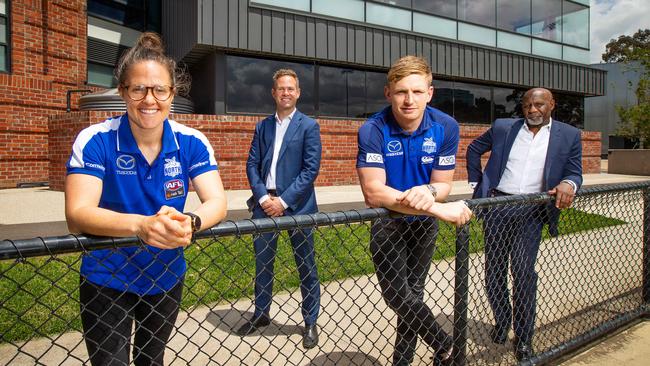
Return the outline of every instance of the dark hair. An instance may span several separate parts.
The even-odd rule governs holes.
[[[191,80],[188,73],[183,68],[178,68],[176,62],[170,57],[166,55],[161,37],[157,33],[151,32],[144,32],[138,39],[133,47],[126,51],[120,59],[115,69],[115,76],[118,82],[120,88],[124,86],[129,70],[134,64],[145,61],[156,61],[166,68],[171,78],[172,85],[176,94],[185,95],[189,92]]]

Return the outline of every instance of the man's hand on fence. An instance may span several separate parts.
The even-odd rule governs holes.
[[[190,218],[172,207],[163,206],[154,216],[146,216],[142,221],[138,230],[138,235],[143,241],[152,246],[163,249],[173,249],[181,246],[185,247],[191,243],[192,233]]]
[[[473,214],[464,201],[454,201],[456,202],[440,203],[436,203],[430,210],[432,214],[440,219],[454,224],[457,226],[461,226],[467,223],[471,218]]]
[[[548,191],[549,195],[556,195],[556,207],[560,209],[569,208],[572,204],[575,196],[575,192],[572,185],[568,183],[563,181],[554,188]]]
[[[430,191],[424,184],[420,186],[415,186],[401,193],[396,197],[396,201],[402,205],[413,209],[423,211],[425,212],[429,210],[435,202],[435,198]]]

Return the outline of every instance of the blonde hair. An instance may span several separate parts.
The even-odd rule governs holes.
[[[421,57],[409,55],[410,56],[405,56],[395,61],[389,70],[387,76],[387,80],[388,84],[398,81],[412,74],[424,75],[428,84],[431,85],[432,81],[432,72],[427,62]]]
[[[296,81],[296,85],[299,89],[299,79],[295,71],[291,69],[279,69],[273,74],[273,78],[274,84],[273,82],[273,87],[275,90],[275,86],[278,79],[282,77],[287,76],[293,77]]]

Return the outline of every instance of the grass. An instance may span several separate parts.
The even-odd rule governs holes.
[[[0,342],[13,342],[80,329],[78,294],[80,256],[76,254],[44,258],[32,258],[18,262],[0,262]],[[196,306],[234,301],[243,298],[251,298],[253,294],[254,258],[251,235],[237,237],[226,237],[215,240],[201,240],[186,251],[188,270],[186,277],[186,286],[181,307],[186,310]],[[353,224],[333,227],[320,227],[315,234],[316,261],[320,279],[323,283],[373,273],[374,269],[368,249],[369,225]],[[299,280],[287,234],[283,233],[279,238],[275,269],[275,291],[298,289]],[[563,210],[560,222],[560,233],[565,234],[624,224],[624,221],[571,209]],[[453,257],[455,252],[455,227],[442,223],[439,230],[438,249],[434,256],[434,260]],[[474,219],[470,224],[470,252],[483,251],[482,225]]]

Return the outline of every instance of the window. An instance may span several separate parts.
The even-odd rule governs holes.
[[[366,112],[363,117],[367,117],[381,110],[388,105],[384,93],[384,88],[387,81],[387,77],[386,73],[378,72],[372,72],[368,71],[365,72],[366,78]]]
[[[413,9],[416,10],[436,15],[452,18],[456,18],[457,13],[456,10],[456,1],[440,0],[413,0]]]
[[[530,1],[512,0],[497,0],[497,8],[496,12],[497,16],[497,28],[513,32],[528,34],[530,34],[531,14],[531,6]]]
[[[532,0],[532,9],[531,34],[536,37],[559,42],[561,41],[562,19],[561,0]]]
[[[88,62],[88,71],[87,69],[88,77],[88,84],[106,87],[113,87],[117,86],[117,81],[114,76],[114,67],[112,66],[102,64],[93,62]]]
[[[454,118],[460,123],[470,123],[489,124],[492,122],[491,117],[491,88],[487,86],[465,83],[454,82]]]
[[[365,109],[365,76],[363,71],[335,67],[319,66],[319,115],[326,116],[334,116],[363,117]]]
[[[553,118],[559,121],[569,124],[578,128],[584,128],[584,97],[566,94],[554,94],[555,104],[555,108],[553,114]]]
[[[89,15],[95,16],[139,31],[152,31],[161,32],[161,0],[88,0],[87,6]]]
[[[563,43],[577,46],[587,48],[589,47],[589,9],[588,7],[564,0],[563,3],[563,16],[562,20],[563,26]]]
[[[298,109],[309,115],[314,115],[314,65],[234,56],[226,56],[226,111],[230,113],[249,113],[270,114],[275,111],[275,103],[271,94],[273,83],[272,74],[280,68],[292,68],[298,75],[301,94],[297,104]]]
[[[7,72],[9,69],[9,30],[10,28],[8,19],[9,11],[7,0],[0,0],[0,72]]]
[[[522,89],[514,89],[497,87],[493,87],[494,119],[501,118],[519,118],[523,116],[521,104],[525,91]]]
[[[442,111],[451,116],[453,116],[453,82],[440,80],[433,80],[434,94],[432,99],[429,105]]]
[[[495,0],[458,0],[458,19],[460,20],[491,27],[495,27],[496,17],[496,11]]]

